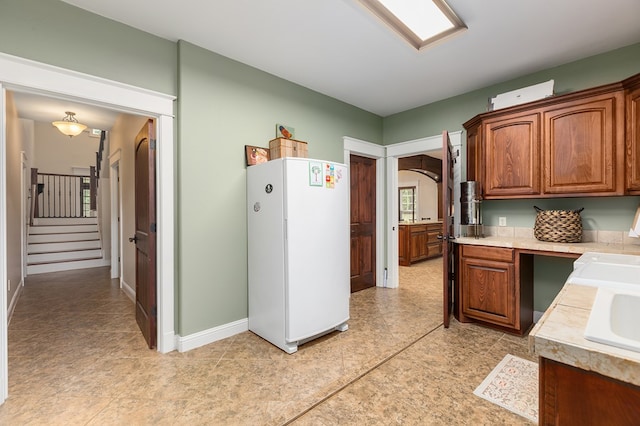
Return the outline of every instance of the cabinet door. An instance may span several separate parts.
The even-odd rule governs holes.
[[[548,107],[543,110],[544,141],[544,155],[543,160],[544,174],[543,193],[550,194],[612,195],[623,192],[623,172],[615,165],[624,163],[617,158],[623,154],[624,144],[624,120],[622,91],[607,94]]]
[[[477,124],[467,129],[467,180],[482,182],[483,171],[482,168],[483,158],[481,148],[482,147],[481,140],[481,126],[479,122]]]
[[[514,264],[506,262],[462,257],[461,262],[461,273],[462,277],[461,284],[462,313],[467,317],[500,325],[516,327],[517,323],[516,312],[516,304],[519,298],[516,292]]]
[[[426,228],[423,226],[418,226],[414,225],[411,229],[410,246],[410,261],[413,262],[421,260],[426,259],[426,251],[427,237]]]
[[[507,198],[511,196],[534,196],[540,194],[540,117],[537,112],[520,115],[512,114],[484,121],[485,163],[483,189],[485,198]]]
[[[399,258],[399,264],[402,266],[410,266],[409,247],[409,227],[405,225],[399,225],[398,230],[398,236]]]
[[[583,370],[542,357],[540,357],[540,412],[539,425],[637,425],[640,418],[640,387],[636,386],[589,371]]]
[[[634,195],[640,195],[640,87],[631,91],[627,95],[626,103],[627,119],[627,137],[626,172],[626,185],[627,193]]]

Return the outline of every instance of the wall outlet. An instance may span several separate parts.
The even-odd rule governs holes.
[[[499,217],[499,226],[503,227],[507,225],[506,217]]]

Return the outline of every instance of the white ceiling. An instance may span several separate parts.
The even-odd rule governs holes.
[[[449,4],[468,27],[467,31],[426,50],[417,51],[383,24],[356,0],[214,0],[111,0],[98,2],[94,0],[64,0],[70,4],[173,41],[181,39],[382,116],[389,115],[551,67],[635,43],[640,41],[640,0],[448,0]]]
[[[105,130],[110,130],[119,112],[95,106],[48,97],[41,95],[23,92],[15,92],[14,90],[13,95],[19,117],[40,122],[51,122],[57,120],[62,120],[66,111],[76,112],[76,119],[81,123],[86,125],[90,128]]]

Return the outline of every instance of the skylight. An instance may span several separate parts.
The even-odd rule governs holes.
[[[418,50],[437,42],[466,29],[465,25],[457,16],[444,0],[359,0],[368,8]]]

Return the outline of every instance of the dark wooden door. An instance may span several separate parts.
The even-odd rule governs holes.
[[[155,207],[155,142],[153,120],[148,120],[136,137],[135,144],[135,215],[136,231],[133,240],[136,245],[136,320],[150,348],[154,348],[156,344],[157,325],[156,278],[156,230]]]
[[[443,131],[443,153],[442,194],[443,218],[442,240],[443,262],[443,307],[444,327],[448,328],[453,305],[454,279],[453,281],[454,263],[454,244],[452,241],[454,237],[453,208],[453,149],[447,131]]]
[[[376,244],[375,224],[376,220],[376,163],[374,159],[351,155],[350,162],[351,234],[350,265],[351,275],[351,292],[359,291],[376,285],[375,274],[376,264],[375,260],[376,256],[375,248]]]

